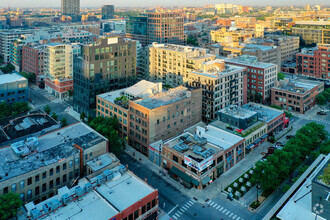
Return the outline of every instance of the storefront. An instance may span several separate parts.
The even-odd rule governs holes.
[[[170,170],[170,176],[179,182],[184,186],[189,189],[193,187],[198,188],[199,184],[199,181],[188,175],[174,166],[172,166],[172,168]]]

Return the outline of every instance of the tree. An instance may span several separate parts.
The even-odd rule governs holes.
[[[64,116],[61,120],[61,126],[63,127],[67,126],[67,120]]]
[[[199,44],[198,43],[198,39],[197,38],[193,36],[189,36],[187,39],[187,45],[198,46]]]
[[[285,113],[286,117],[290,118],[294,116],[293,115],[290,111],[285,111]]]
[[[277,76],[277,80],[284,80],[285,76],[285,74],[281,72],[278,72]]]
[[[277,105],[274,104],[272,105],[269,106],[276,109],[282,110],[282,107],[281,107]]]
[[[27,112],[31,109],[28,103],[26,102],[17,102],[13,104],[12,107],[12,115],[14,116]]]
[[[0,70],[4,73],[6,74],[10,73],[15,70],[15,67],[10,63],[9,62],[6,66],[2,67],[0,67]]]
[[[53,111],[51,116],[56,122],[58,118],[58,115],[54,112]]]
[[[20,75],[26,78],[27,80],[28,78],[28,83],[31,84],[35,84],[36,80],[36,75],[33,73],[20,72]]]
[[[326,104],[326,100],[325,96],[321,93],[322,94],[318,94],[316,97],[316,103],[319,105],[325,105]]]
[[[71,97],[73,96],[73,90],[68,90],[68,94],[70,98]]]
[[[17,215],[17,209],[21,207],[22,205],[22,201],[19,196],[20,195],[12,193],[8,193],[0,196],[0,219],[3,220],[4,220],[8,219]]]
[[[12,112],[11,111],[11,107],[7,102],[3,101],[1,102],[0,103],[0,119],[5,118],[11,116]]]
[[[43,110],[45,110],[43,111],[49,115],[51,111],[51,107],[47,104],[48,105],[44,106]]]
[[[80,119],[81,121],[85,121],[86,115],[84,111],[80,114]]]

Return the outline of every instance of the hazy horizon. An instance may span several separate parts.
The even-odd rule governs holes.
[[[178,0],[146,0],[134,1],[132,4],[132,0],[80,0],[81,4],[81,8],[86,7],[93,7],[98,8],[105,4],[112,4],[118,7],[153,7],[158,6],[162,7],[181,6],[199,6],[212,4],[225,3],[229,3],[242,5],[253,6],[289,6],[293,5],[300,6],[308,4],[313,5],[330,5],[329,0],[325,0],[313,1],[309,0],[291,1],[288,5],[288,1],[284,0],[273,1],[253,0],[240,1],[238,0],[227,1],[215,0],[209,0],[203,1],[202,5],[200,0],[181,0],[178,4]],[[10,7],[15,8],[17,7],[22,8],[61,8],[61,0],[30,0],[26,1],[18,0],[2,0],[0,3],[0,8],[7,8],[10,4]]]

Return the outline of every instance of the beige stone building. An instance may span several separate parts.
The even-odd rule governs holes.
[[[218,30],[212,30],[210,33],[210,42],[220,43],[223,46],[231,46],[235,47],[239,45],[240,43],[244,43],[249,39],[253,37],[253,32],[251,31],[239,30],[235,30],[229,31],[225,28],[227,27],[224,27]]]
[[[108,140],[83,123],[78,123],[37,138],[29,138],[25,141],[15,143],[10,146],[0,149],[0,154],[3,158],[0,163],[0,195],[11,192],[19,194],[23,202],[35,201],[37,203],[53,196],[57,193],[57,189],[63,186],[71,185],[78,179],[87,174],[86,169],[86,163],[104,154],[108,151]]]
[[[192,71],[200,68],[203,62],[213,60],[214,60],[216,55],[208,54],[206,49],[186,46],[182,46],[169,44],[161,44],[153,43],[149,50],[149,80],[155,82],[162,82],[170,85],[173,87],[185,84],[188,79],[188,74]]]

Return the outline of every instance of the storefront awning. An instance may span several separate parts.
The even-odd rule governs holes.
[[[270,135],[267,134],[265,134],[261,136],[261,139],[264,139],[268,137]]]
[[[258,139],[254,142],[255,145],[259,143],[261,140],[260,138]]]
[[[199,185],[199,181],[197,181],[197,180],[192,178],[192,184],[198,187]]]
[[[204,185],[210,182],[211,180],[212,179],[208,176],[205,177],[201,180],[202,184],[203,185]]]
[[[188,183],[192,183],[192,182],[194,179],[190,176],[185,173],[174,166],[172,166],[172,168],[170,170],[171,172],[179,177]]]
[[[253,148],[254,144],[248,144],[250,145],[246,146],[246,150],[247,148],[248,150],[252,148]]]

